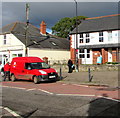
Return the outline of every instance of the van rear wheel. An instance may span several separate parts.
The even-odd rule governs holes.
[[[41,81],[39,79],[36,75],[33,79],[34,83],[37,84]]]
[[[14,73],[11,77],[11,81],[14,82],[16,79],[14,75]]]

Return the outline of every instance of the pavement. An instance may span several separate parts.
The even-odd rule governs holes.
[[[66,83],[71,83],[78,84],[87,85],[102,86],[106,86],[112,88],[119,88],[120,86],[120,80],[119,82],[120,78],[119,75],[119,71],[93,71],[90,73],[92,77],[91,83],[89,80],[89,73],[87,72],[76,72],[74,71],[73,73],[69,73],[65,72],[62,73],[62,80],[60,80]]]
[[[120,88],[120,78],[119,71],[91,71],[90,73],[86,72],[76,72],[75,69],[72,73],[62,72],[61,75],[62,76],[61,79],[62,82],[69,83],[89,85],[101,86],[105,86],[113,88]],[[89,73],[92,78],[91,83],[89,80]],[[2,78],[2,74],[0,74],[0,78]],[[1,79],[0,79],[1,82],[3,80]],[[60,76],[60,72],[58,72],[59,74]]]

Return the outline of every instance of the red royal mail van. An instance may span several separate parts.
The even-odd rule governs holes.
[[[11,77],[11,81],[15,81],[17,79],[32,80],[33,80],[35,84],[39,83],[41,81],[56,81],[58,77],[58,74],[55,69],[51,68],[50,67],[50,66],[46,64],[43,60],[37,57],[16,57],[12,59],[10,70]]]

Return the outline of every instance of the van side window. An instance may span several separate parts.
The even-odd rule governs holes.
[[[32,69],[30,63],[25,63],[25,69],[31,70]]]

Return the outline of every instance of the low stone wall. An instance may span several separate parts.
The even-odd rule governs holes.
[[[120,70],[120,65],[80,65],[79,67],[79,71],[83,71],[84,72],[88,71],[88,69],[89,67],[91,71],[117,71],[119,67]],[[59,72],[61,67],[62,71],[63,72],[67,72],[68,70],[68,66],[66,65],[51,65],[52,68],[54,68]],[[75,71],[75,70],[74,69],[74,71]]]
[[[88,65],[90,66],[86,65],[80,65],[79,70],[80,71],[88,71],[88,69],[89,67],[91,71],[114,71],[118,70],[119,66],[120,65]]]

